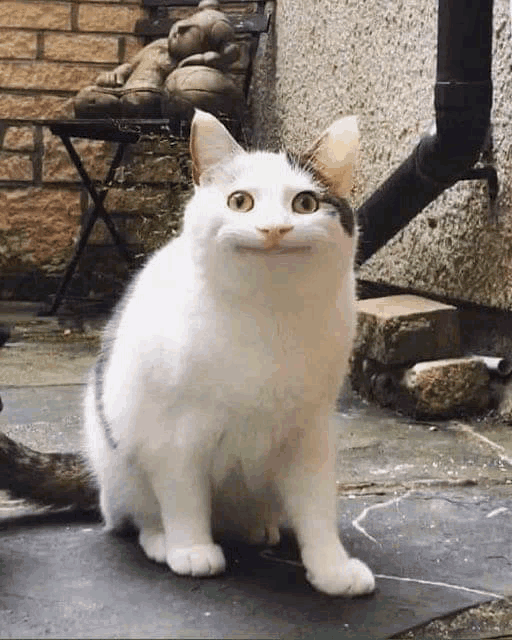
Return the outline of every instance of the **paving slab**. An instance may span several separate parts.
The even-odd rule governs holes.
[[[94,363],[98,348],[96,340],[77,343],[70,339],[60,341],[39,343],[33,342],[21,342],[9,343],[0,350],[0,387],[40,386],[83,384],[87,372]]]
[[[452,553],[443,548],[442,563],[438,563],[438,542],[429,528],[426,539],[418,524],[411,533],[406,529],[411,515],[421,523],[430,521],[438,506],[451,498],[439,492],[436,501],[425,501],[425,494],[401,501],[398,519],[391,510],[378,509],[379,517],[368,522],[368,530],[381,539],[376,544],[351,525],[352,517],[379,502],[339,500],[343,516],[340,524],[348,547],[369,562],[377,572],[377,594],[355,600],[328,597],[317,593],[307,584],[292,541],[287,539],[276,551],[226,544],[229,568],[225,575],[206,580],[173,576],[166,567],[148,561],[134,540],[105,535],[98,524],[39,519],[3,522],[1,547],[2,583],[0,622],[3,637],[75,637],[324,638],[383,638],[454,610],[494,598],[501,593],[509,575],[502,569],[498,580],[479,569],[486,558],[500,555],[510,529],[489,540],[490,521],[479,532],[456,526],[464,512],[450,511],[442,542],[458,537],[458,552]],[[407,538],[396,544],[397,533],[405,532]],[[486,501],[486,508],[494,509],[496,503]],[[463,562],[471,553],[471,563]]]
[[[278,549],[252,548],[224,541],[229,567],[225,575],[206,580],[174,576],[166,567],[148,561],[133,538],[121,538],[105,534],[98,522],[80,520],[70,513],[46,514],[11,503],[0,496],[0,627],[2,637],[85,637],[384,638],[469,606],[512,594],[512,435],[497,423],[416,422],[361,402],[352,402],[334,417],[338,435],[339,528],[347,549],[367,562],[377,574],[377,594],[356,600],[328,597],[314,591],[306,582],[293,539],[287,534]],[[55,345],[41,342],[33,353],[32,372],[24,381],[0,385],[4,408],[0,416],[0,428],[9,435],[41,450],[77,450],[80,445],[80,406],[84,386],[76,382],[90,366],[91,348],[85,345],[57,361],[50,380],[60,379],[61,384],[41,385],[40,371]],[[24,361],[20,354],[18,365],[20,372]]]
[[[337,478],[341,488],[352,486],[356,489],[370,492],[389,491],[398,488],[418,488],[424,486],[504,486],[512,492],[512,429],[495,422],[468,423],[459,421],[414,421],[390,411],[361,402],[352,404],[350,409],[339,413],[333,418],[337,424],[338,441],[337,446],[338,471]]]

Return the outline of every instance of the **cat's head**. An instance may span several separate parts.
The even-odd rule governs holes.
[[[253,270],[289,271],[297,272],[297,264],[304,273],[308,264],[314,267],[328,258],[336,269],[352,269],[356,240],[356,227],[352,212],[346,200],[350,193],[358,146],[357,122],[355,116],[337,120],[300,158],[293,158],[286,154],[244,150],[216,118],[202,111],[196,111],[191,128],[190,146],[194,179],[196,190],[191,210],[186,213],[185,226],[192,225],[197,238],[207,244],[209,252],[235,263],[240,270],[246,264]]]

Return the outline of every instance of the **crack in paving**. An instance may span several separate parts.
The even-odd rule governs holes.
[[[357,531],[376,544],[382,547],[382,545],[361,526],[360,522],[372,511],[388,507],[394,505],[398,505],[403,499],[409,497],[415,491],[412,489],[401,495],[382,503],[380,503],[364,508],[360,515],[353,520],[351,524]]]
[[[465,434],[470,437],[478,440],[496,453],[502,462],[504,462],[512,467],[512,458],[504,447],[495,442],[483,435],[475,431],[474,428],[469,425],[459,422],[452,421],[448,427],[454,430]]]

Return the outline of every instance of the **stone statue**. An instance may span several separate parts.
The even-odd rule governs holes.
[[[219,0],[201,0],[196,13],[173,24],[167,38],[158,39],[142,49],[131,62],[122,64],[113,70],[99,75],[95,85],[82,89],[74,99],[75,116],[79,118],[189,118],[196,107],[220,116],[236,117],[239,113],[243,96],[228,73],[239,56],[239,47],[234,41],[234,29],[227,16],[219,10]]]

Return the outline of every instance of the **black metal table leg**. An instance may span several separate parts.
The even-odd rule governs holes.
[[[84,250],[91,232],[98,217],[93,211],[90,211],[86,222],[83,227],[73,253],[72,257],[60,282],[52,304],[49,310],[43,315],[52,315],[56,313],[64,297],[77,265]]]
[[[61,139],[67,150],[84,184],[94,203],[93,214],[96,220],[99,216],[104,221],[115,242],[116,247],[125,261],[130,264],[133,264],[133,258],[130,253],[126,250],[123,240],[109,215],[103,206],[103,202],[107,194],[107,189],[114,177],[116,169],[118,168],[122,159],[124,151],[128,143],[124,142],[119,143],[110,167],[103,182],[101,194],[97,191],[94,184],[87,173],[78,155],[71,142],[69,136],[61,135]]]
[[[133,256],[127,251],[122,238],[109,215],[103,205],[105,199],[116,170],[120,165],[127,142],[119,143],[113,159],[102,186],[102,190],[98,192],[94,184],[87,173],[79,157],[70,140],[69,136],[61,134],[61,139],[93,201],[94,205],[89,209],[86,221],[82,228],[79,238],[71,259],[61,280],[50,309],[46,312],[41,313],[41,315],[52,315],[56,313],[63,299],[81,256],[87,244],[90,235],[98,217],[102,218],[113,238],[117,249],[122,257],[128,264],[133,265],[134,261]]]
[[[108,119],[41,120],[43,126],[48,126],[54,135],[61,139],[93,202],[82,223],[82,229],[71,259],[60,282],[51,307],[41,311],[39,315],[52,315],[58,310],[96,221],[100,217],[107,227],[122,258],[130,265],[134,265],[135,259],[126,246],[112,219],[103,204],[110,186],[112,185],[116,170],[120,165],[126,145],[137,143],[142,135],[155,134],[171,139],[184,136],[183,122],[175,122],[168,119]],[[117,143],[117,148],[104,180],[98,188],[89,176],[70,139],[77,138],[106,141]],[[191,124],[187,121],[187,127]]]

